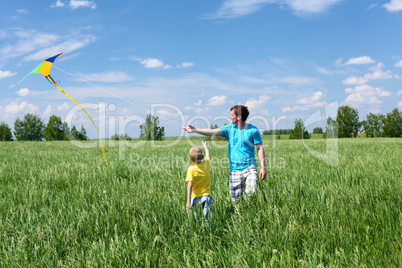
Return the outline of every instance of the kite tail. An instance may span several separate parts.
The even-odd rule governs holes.
[[[104,149],[103,142],[102,144],[101,137],[99,131],[94,122],[90,116],[80,104],[79,104],[71,97],[62,89],[58,86],[55,80],[50,76],[51,75],[45,77],[63,93],[72,101],[83,110],[90,119],[95,127],[97,131],[99,136],[99,140],[101,144],[102,148],[102,150],[104,158],[106,164],[108,164],[106,156]]]

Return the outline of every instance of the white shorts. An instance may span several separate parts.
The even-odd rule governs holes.
[[[252,166],[242,171],[234,171],[230,172],[230,192],[233,203],[234,202],[240,197],[243,195],[244,191],[245,191],[247,195],[253,194],[257,192],[258,174],[256,166]]]

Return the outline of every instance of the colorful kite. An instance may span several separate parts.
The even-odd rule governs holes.
[[[95,127],[98,133],[102,148],[102,150],[104,158],[106,164],[108,164],[106,156],[101,138],[99,131],[94,122],[90,116],[80,104],[79,104],[62,89],[57,85],[60,82],[56,82],[50,75],[50,70],[55,59],[65,52],[63,52],[56,55],[45,60],[38,66],[21,80],[18,84],[22,81],[28,76],[32,74],[42,74],[48,81],[54,85],[72,101],[82,109],[90,119]]]

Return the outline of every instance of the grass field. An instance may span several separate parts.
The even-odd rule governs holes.
[[[127,148],[124,152],[117,146],[105,145],[109,164],[105,166],[100,148],[80,149],[67,142],[0,142],[0,266],[113,266],[248,267],[400,267],[402,260],[402,139],[339,139],[339,166],[330,166],[310,155],[299,140],[274,140],[264,137],[268,171],[268,178],[259,184],[259,192],[257,196],[233,206],[229,197],[227,153],[224,141],[210,144],[212,163],[212,195],[214,199],[213,212],[208,229],[199,222],[195,223],[185,209],[186,199],[185,175],[188,166],[187,153],[191,145],[184,139],[172,147],[155,149],[150,142],[138,148]],[[325,151],[325,139],[312,139],[304,142],[316,150]],[[172,143],[172,138],[155,144],[160,146]],[[200,138],[192,138],[193,143],[201,144]]]

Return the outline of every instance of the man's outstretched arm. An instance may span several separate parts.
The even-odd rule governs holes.
[[[194,126],[190,125],[186,126],[188,127],[183,127],[184,130],[188,133],[197,133],[203,135],[209,136],[216,135],[221,135],[222,133],[221,129],[219,128],[215,129],[211,129],[205,128],[206,129],[195,128]]]

